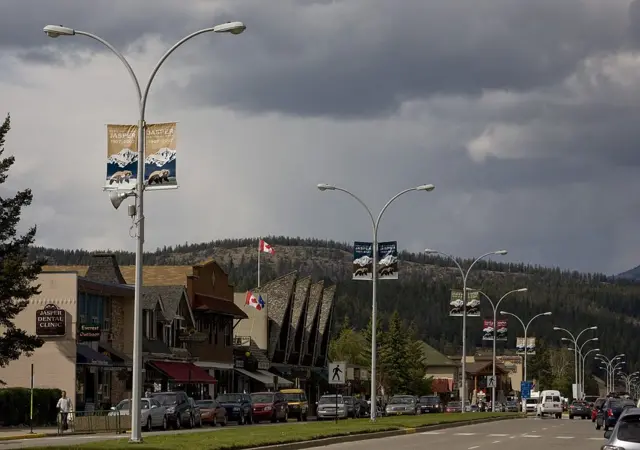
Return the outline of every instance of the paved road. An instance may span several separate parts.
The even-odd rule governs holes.
[[[0,450],[38,447],[53,446],[69,446],[87,443],[91,443],[116,439],[127,439],[129,434],[114,435],[110,434],[98,434],[94,435],[73,435],[49,437],[45,438],[27,439],[7,441],[0,441]],[[201,428],[162,431],[150,432],[143,432],[143,438],[147,436],[190,433],[214,432],[229,428],[234,428],[238,426],[230,424],[228,427],[216,427],[204,426]],[[243,426],[249,434],[252,427],[279,426],[283,424],[272,424],[258,424]],[[289,424],[304,423],[302,422],[288,421]]]
[[[481,424],[383,439],[355,442],[325,446],[324,450],[407,450],[423,450],[427,448],[445,448],[449,450],[487,450],[491,449],[546,450],[560,449],[565,450],[583,450],[598,449],[605,442],[602,431],[596,431],[590,420],[546,419],[528,418]]]

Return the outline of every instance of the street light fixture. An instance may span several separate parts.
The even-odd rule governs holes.
[[[512,290],[503,295],[495,304],[492,299],[487,294],[480,290],[476,291],[488,300],[491,305],[493,312],[493,339],[492,362],[492,376],[495,383],[496,380],[496,360],[497,320],[497,311],[500,304],[509,294],[527,292],[528,288],[522,288],[518,289]],[[492,412],[495,412],[496,392],[496,385],[494,384],[492,391],[492,400],[491,404],[492,408]],[[474,290],[471,288],[467,288],[467,290]]]
[[[462,386],[461,384],[462,393],[461,397],[462,403],[462,413],[466,413],[466,400],[467,396],[466,381],[466,318],[467,314],[466,310],[467,300],[467,280],[471,270],[477,262],[489,256],[496,255],[506,255],[508,250],[499,250],[486,253],[474,259],[467,269],[466,272],[462,267],[455,257],[449,254],[436,250],[427,248],[424,253],[431,254],[437,254],[451,260],[459,270],[461,274],[463,282],[463,303],[462,326]]]
[[[407,193],[415,191],[422,191],[429,192],[435,189],[434,184],[425,184],[406,189],[393,196],[383,207],[376,218],[372,211],[363,200],[348,190],[337,186],[324,183],[320,183],[315,187],[322,192],[327,191],[340,191],[350,196],[363,206],[367,212],[371,220],[373,233],[372,252],[372,314],[371,318],[372,322],[371,341],[371,408],[370,415],[371,421],[375,421],[377,412],[377,372],[376,368],[377,364],[377,284],[378,275],[377,270],[378,257],[377,253],[379,224],[384,213],[391,204],[399,197]]]
[[[561,340],[567,340],[573,343],[574,351],[574,371],[576,390],[576,399],[580,394],[579,366],[580,362],[578,358],[578,353],[581,349],[581,348],[578,342],[582,334],[588,331],[592,330],[596,330],[599,328],[596,326],[591,326],[593,327],[588,327],[580,331],[576,336],[567,329],[560,327],[553,327],[553,331],[562,331],[568,334],[572,339],[565,338],[561,338]]]
[[[528,329],[531,324],[535,319],[540,317],[553,315],[550,311],[538,314],[532,317],[526,325],[518,315],[505,311],[500,311],[500,315],[507,315],[511,316],[515,318],[520,322],[523,327],[524,333],[524,348],[523,371],[523,377],[522,381],[527,381],[527,337]],[[526,412],[526,406],[523,402],[523,412],[527,413]]]
[[[610,359],[604,355],[599,353],[595,357],[606,366],[602,368],[606,370],[606,376],[607,388],[609,392],[613,392],[615,388],[615,384],[612,379],[613,373],[618,366],[624,364],[624,361],[620,361],[617,363],[615,362],[627,356],[624,353],[616,355]]]
[[[138,132],[138,145],[137,178],[135,191],[109,193],[109,199],[116,210],[127,197],[135,197],[138,205],[130,207],[129,214],[136,217],[134,222],[137,226],[136,239],[137,239],[135,265],[134,307],[133,354],[131,406],[130,413],[132,418],[130,443],[142,443],[141,422],[137,418],[141,417],[142,379],[142,305],[144,226],[143,199],[145,187],[144,180],[144,167],[146,139],[146,124],[145,115],[148,96],[152,84],[159,69],[169,56],[179,47],[194,37],[208,32],[238,34],[242,33],[247,27],[241,22],[229,22],[196,31],[184,37],[167,50],[155,65],[143,90],[134,71],[124,55],[106,40],[94,34],[59,25],[47,25],[42,30],[51,38],[79,35],[88,37],[101,43],[107,48],[123,63],[133,82],[136,90],[139,111]]]

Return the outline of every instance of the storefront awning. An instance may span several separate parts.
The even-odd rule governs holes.
[[[191,363],[185,362],[159,361],[150,361],[150,364],[162,372],[175,382],[180,383],[198,383],[215,384],[217,381],[204,370]]]
[[[112,364],[112,360],[107,356],[99,352],[88,346],[84,345],[77,345],[77,364],[94,365],[99,365],[104,366]]]
[[[132,360],[129,356],[124,353],[114,349],[113,347],[105,343],[100,342],[98,345],[99,350],[104,354],[110,358],[116,365],[121,366],[127,366],[127,367],[132,365]]]
[[[232,363],[217,362],[207,361],[199,361],[195,362],[196,367],[197,366],[206,369],[215,369],[228,370],[232,370],[234,367]]]
[[[236,368],[235,370],[239,373],[249,377],[263,384],[267,387],[274,387],[273,377],[277,375],[268,372],[263,370],[259,370],[255,372],[248,371],[244,369],[240,369]],[[292,382],[278,376],[278,387],[284,387],[291,386],[294,384]]]

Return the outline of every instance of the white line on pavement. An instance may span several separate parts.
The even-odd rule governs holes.
[[[508,434],[490,434],[487,436],[492,437],[506,437],[510,435]]]
[[[468,448],[468,450],[472,450],[477,448],[480,446],[472,446]]]
[[[454,435],[459,436],[473,436],[477,434],[478,433],[454,433]]]
[[[426,432],[423,432],[419,434],[426,435],[437,435],[444,434],[444,432],[442,431],[430,431]]]
[[[587,439],[591,440],[595,440],[602,441],[606,440],[603,438],[599,438],[594,437],[590,438]]]
[[[524,434],[523,433],[522,437],[527,438],[538,438],[542,437],[540,435]]]
[[[499,441],[494,441],[491,443],[496,444],[502,442],[498,440]]]
[[[556,436],[557,439],[574,439],[574,437],[572,436]]]

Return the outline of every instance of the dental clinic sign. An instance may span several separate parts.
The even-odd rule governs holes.
[[[64,336],[66,333],[66,311],[53,304],[46,304],[44,308],[36,311],[36,335],[40,337],[53,337]]]

